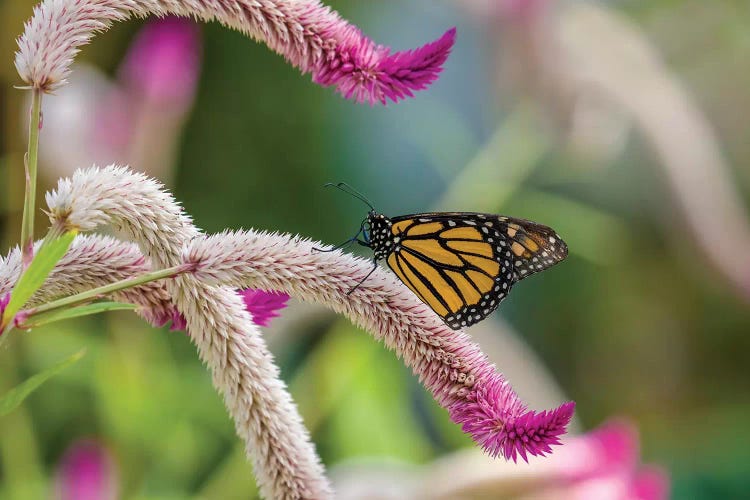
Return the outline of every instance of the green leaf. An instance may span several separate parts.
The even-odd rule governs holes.
[[[2,324],[6,325],[25,304],[29,299],[42,285],[59,260],[64,256],[77,233],[77,229],[66,232],[60,236],[44,242],[26,270],[21,276],[11,293],[10,301],[3,314]]]
[[[3,416],[13,411],[35,390],[50,378],[56,375],[69,366],[80,360],[85,355],[85,348],[64,360],[39,373],[34,375],[9,391],[0,400],[0,416]]]
[[[41,326],[49,323],[108,311],[119,310],[132,310],[136,309],[136,305],[110,301],[106,301],[72,307],[68,309],[52,311],[29,317],[23,324],[23,328],[29,328]]]

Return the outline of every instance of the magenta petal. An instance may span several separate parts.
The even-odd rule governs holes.
[[[243,299],[246,309],[251,315],[255,324],[262,326],[268,326],[271,319],[279,315],[278,311],[286,306],[289,296],[282,292],[268,292],[263,290],[249,289],[245,289],[238,292]],[[171,321],[170,331],[185,331],[187,327],[186,319],[177,309],[173,309],[169,315],[152,318],[152,323],[156,326],[163,326]]]
[[[170,331],[186,331],[187,324],[184,316],[173,306],[172,306],[171,310],[166,311],[157,315],[152,315],[146,319],[155,327],[162,327],[171,322]]]
[[[170,331],[186,331],[187,327],[187,323],[185,317],[175,308],[172,313]]]
[[[6,308],[10,301],[10,296],[11,298],[10,292],[4,295],[0,300],[0,316],[4,313]]]
[[[239,292],[242,297],[246,307],[252,316],[255,324],[262,326],[268,326],[270,319],[279,315],[278,311],[286,306],[290,296],[282,292],[277,292],[273,291],[269,292],[263,290],[251,289],[244,289]]]

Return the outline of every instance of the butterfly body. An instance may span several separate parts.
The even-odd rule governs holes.
[[[492,313],[509,293],[513,284],[527,276],[552,266],[567,257],[567,246],[551,228],[531,221],[490,214],[466,212],[445,212],[416,214],[389,218],[372,209],[363,223],[364,241],[359,242],[373,250],[375,261],[384,259],[393,272],[424,302],[443,318],[447,325],[454,329],[470,326]]]

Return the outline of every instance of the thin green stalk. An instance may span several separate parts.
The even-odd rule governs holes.
[[[24,317],[24,321],[29,318],[36,315],[63,308],[82,304],[86,302],[100,298],[108,294],[130,288],[161,279],[174,277],[178,275],[193,269],[193,264],[182,264],[180,265],[149,272],[139,276],[99,287],[74,295],[60,299],[32,308],[20,312]]]
[[[29,134],[28,149],[24,158],[25,173],[26,183],[21,236],[22,264],[24,269],[30,264],[33,257],[34,220],[36,204],[37,167],[38,159],[38,148],[41,119],[41,109],[42,91],[35,87],[32,91],[32,102],[29,126]]]
[[[38,250],[37,251],[37,255],[44,248],[63,236],[68,230],[64,225],[58,222],[54,222],[50,227]],[[77,229],[76,232],[77,235]]]

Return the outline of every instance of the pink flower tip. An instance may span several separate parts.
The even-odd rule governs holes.
[[[378,45],[363,35],[356,27],[348,25],[340,32],[340,42],[334,50],[327,55],[313,74],[313,81],[324,86],[334,86],[344,97],[372,104],[379,102],[385,104],[389,99],[394,103],[413,95],[413,91],[422,90],[437,79],[455,42],[456,28],[451,28],[437,40],[414,50],[390,53],[390,48]]]
[[[575,406],[575,402],[567,402],[553,410],[538,412],[527,410],[514,394],[510,392],[506,382],[499,377],[479,387],[465,400],[458,401],[449,407],[452,420],[462,426],[463,431],[471,435],[475,442],[481,446],[483,450],[494,458],[500,455],[509,460],[517,461],[518,456],[528,463],[528,456],[541,456],[551,453],[551,446],[561,444],[559,437],[564,434],[573,414]]]
[[[268,326],[270,319],[279,315],[278,311],[286,306],[290,296],[282,292],[258,290],[256,289],[245,289],[239,291],[245,304],[247,310],[251,313],[254,323],[261,326]]]

